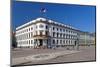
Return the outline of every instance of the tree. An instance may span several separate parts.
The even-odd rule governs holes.
[[[16,37],[15,36],[15,32],[12,32],[12,36],[11,34],[12,38],[12,46],[10,47],[15,48],[17,47]]]

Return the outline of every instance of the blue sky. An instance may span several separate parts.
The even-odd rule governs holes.
[[[60,4],[48,3],[32,2],[13,1],[12,4],[12,23],[14,31],[15,29],[15,28],[21,25],[37,18],[38,17],[45,17],[49,19],[53,20],[57,22],[63,23],[69,25],[70,25],[79,29],[80,30],[90,32],[95,32],[95,22],[96,24],[95,20],[96,22],[95,17],[96,17],[95,12],[96,8],[95,10],[95,6],[84,6],[80,5],[64,4]],[[41,8],[45,8],[47,10],[45,14],[41,14],[40,10]]]

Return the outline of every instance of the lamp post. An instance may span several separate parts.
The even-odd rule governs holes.
[[[79,50],[79,39],[77,37],[76,49],[77,50]]]

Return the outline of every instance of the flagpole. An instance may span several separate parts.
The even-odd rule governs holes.
[[[47,10],[45,10],[47,9],[42,7],[40,10],[41,16],[42,17],[46,18],[46,14],[45,14]]]

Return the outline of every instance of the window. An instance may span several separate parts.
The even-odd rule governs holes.
[[[36,28],[37,30],[37,25]]]
[[[55,44],[55,40],[53,40],[53,44]]]
[[[67,41],[66,39],[66,43],[67,45]]]
[[[69,33],[70,35],[70,30]]]
[[[28,39],[28,35],[27,33],[27,37]]]
[[[29,39],[29,43],[30,45],[30,41]]]
[[[70,36],[69,34],[69,38],[70,40]]]
[[[62,40],[60,40],[60,44],[62,44]]]
[[[44,27],[41,23],[39,26],[39,28],[43,28]]]
[[[65,32],[65,29],[63,29],[63,32]]]
[[[67,40],[67,36],[66,34],[66,38]]]
[[[53,32],[53,37],[55,37],[55,32]]]
[[[46,24],[46,29],[48,29],[48,26]]]
[[[62,31],[62,29],[59,30]]]
[[[30,32],[29,34],[29,39],[30,37]]]
[[[69,43],[70,45],[70,41],[69,39]]]
[[[63,38],[65,38],[65,34],[63,34]]]
[[[31,30],[33,30],[33,27],[31,27]]]
[[[30,27],[29,30],[30,32]]]
[[[57,38],[59,34],[60,33],[57,33]]]
[[[57,30],[58,32],[58,27]]]
[[[53,31],[55,29],[53,26]]]
[[[57,43],[58,45],[58,41],[57,39]]]
[[[27,43],[28,45],[28,40]]]
[[[41,29],[40,34],[40,36],[43,35],[43,31]]]
[[[31,39],[33,35],[33,34],[31,31]]]
[[[72,41],[71,39],[71,43],[72,45]]]
[[[48,31],[46,31],[46,37],[48,35]]]
[[[37,32],[36,30],[36,34],[37,36]]]
[[[27,34],[25,34],[25,39],[27,39]]]
[[[70,37],[73,39],[73,36]]]
[[[60,34],[60,37],[62,37],[62,34]]]
[[[63,44],[65,44],[65,40],[63,40]]]
[[[33,44],[33,40],[31,40],[31,44]]]
[[[66,31],[67,33],[67,30]]]

